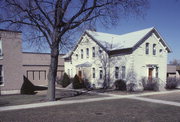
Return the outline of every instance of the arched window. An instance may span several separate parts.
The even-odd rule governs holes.
[[[147,55],[148,53],[149,55],[149,43],[146,43],[146,51],[145,49]]]

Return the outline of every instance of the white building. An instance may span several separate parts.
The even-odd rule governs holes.
[[[167,44],[155,28],[146,29],[121,35],[117,35],[98,32],[92,31],[85,31],[83,35],[82,35],[74,49],[65,57],[65,71],[70,77],[74,77],[76,73],[80,77],[89,80],[94,86],[98,87],[102,87],[103,82],[106,78],[106,81],[110,81],[110,85],[112,85],[116,79],[123,79],[127,81],[130,75],[134,74],[136,78],[136,81],[140,81],[144,77],[150,78],[155,77],[160,79],[161,82],[166,81],[167,63],[167,55],[171,51]]]

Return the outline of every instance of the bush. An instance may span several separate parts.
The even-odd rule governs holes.
[[[178,85],[178,80],[175,78],[167,78],[166,85],[166,89],[175,89]]]
[[[61,85],[63,86],[61,87],[67,87],[71,82],[70,78],[69,77],[66,73],[64,73],[63,78],[61,80],[57,80],[57,83]]]
[[[124,80],[120,79],[118,80],[116,80],[114,84],[115,85],[115,89],[118,90],[126,90],[126,82]]]
[[[144,79],[143,77],[141,81],[142,83],[145,91],[146,90],[152,90],[156,91],[159,90],[159,79],[157,78],[153,78],[149,80],[149,79],[144,77]]]
[[[133,70],[130,70],[127,74],[127,76],[126,81],[127,79],[126,87],[127,91],[132,91],[130,92],[135,91],[137,90],[137,77],[136,79],[137,75]]]
[[[129,90],[130,92],[135,91],[136,83],[134,82],[130,82],[129,84],[128,82],[126,88],[128,92]]]
[[[89,79],[85,79],[84,82],[84,87],[89,90],[90,88],[91,90],[91,83],[87,80]]]
[[[85,88],[84,85],[84,81],[81,79],[76,75],[75,76],[73,79],[73,81],[72,85],[74,89],[78,89]]]

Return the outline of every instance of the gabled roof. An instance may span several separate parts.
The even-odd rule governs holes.
[[[118,35],[105,33],[92,31],[88,30],[87,29],[83,35],[86,34],[93,40],[102,48],[107,52],[115,51],[116,50],[133,49],[135,48],[144,42],[149,35],[153,32],[155,33],[155,34],[159,39],[163,45],[164,46],[165,46],[168,52],[171,52],[171,50],[165,41],[154,27],[150,27],[152,28],[149,28],[133,32],[131,32],[126,34]],[[77,45],[76,46],[72,52],[69,53],[69,56],[71,56],[73,51],[74,51],[76,49]],[[78,44],[81,42],[82,38],[79,39]]]
[[[87,33],[95,40],[99,43],[105,48],[109,51],[125,49],[130,48],[132,48],[138,45],[141,41],[146,41],[143,39],[151,33],[151,32],[155,32],[155,34],[159,37],[160,37],[162,44],[167,47],[168,52],[170,52],[171,51],[169,47],[154,27],[150,27],[152,28],[149,28],[142,30],[129,33],[121,35],[117,35],[113,34],[104,33],[92,31],[87,30],[86,33]]]

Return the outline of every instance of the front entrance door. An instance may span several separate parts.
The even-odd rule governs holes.
[[[149,68],[148,79],[151,80],[152,80],[153,70],[153,68]]]

